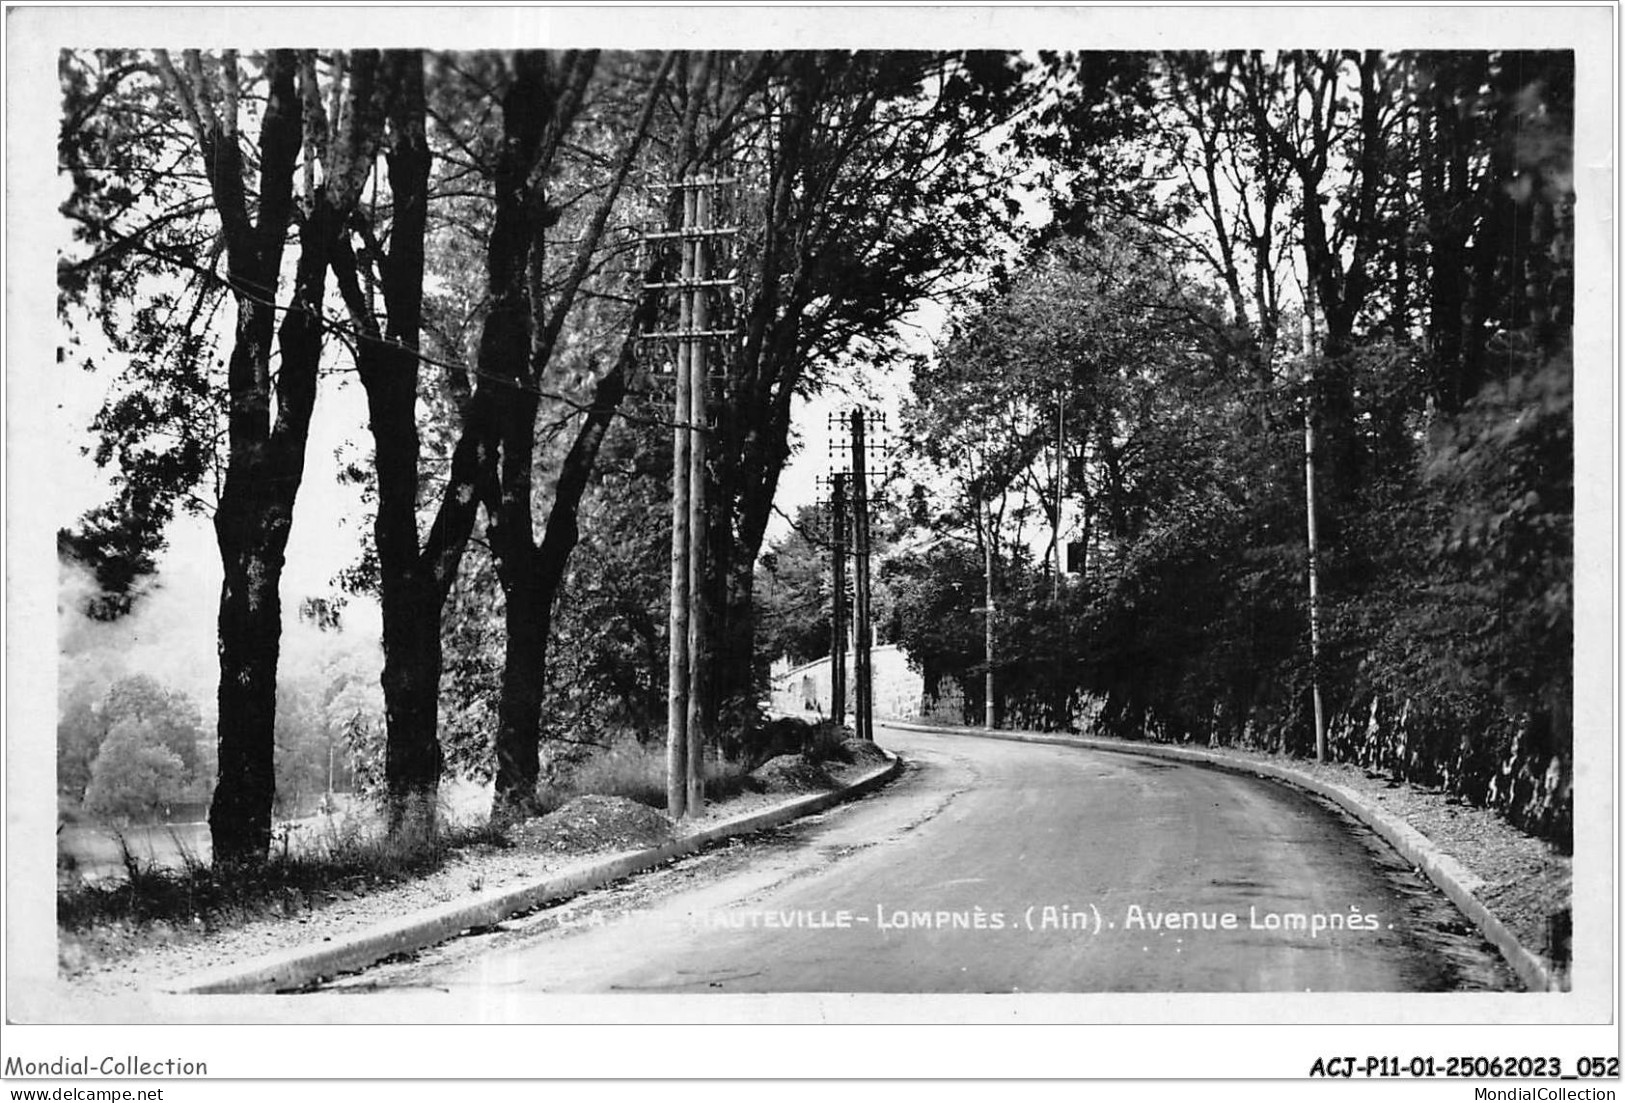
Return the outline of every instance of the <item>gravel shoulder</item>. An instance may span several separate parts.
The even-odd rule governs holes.
[[[1567,952],[1551,944],[1553,920],[1572,906],[1572,859],[1550,844],[1519,831],[1491,810],[1474,807],[1447,793],[1409,785],[1354,765],[1291,761],[1292,768],[1355,791],[1388,814],[1412,826],[1484,883],[1474,894],[1498,916],[1525,947],[1549,961]]]
[[[832,785],[812,787],[796,780],[770,779],[765,792],[748,792],[707,806],[704,814],[672,824],[663,814],[619,798],[583,797],[548,817],[531,820],[509,833],[511,846],[476,845],[457,852],[434,872],[411,880],[367,886],[352,885],[308,899],[303,906],[272,903],[264,916],[209,929],[162,923],[148,925],[112,924],[84,934],[58,930],[58,974],[69,998],[125,999],[156,990],[174,978],[239,963],[274,952],[345,938],[410,913],[462,899],[475,893],[522,884],[592,866],[605,856],[703,832],[727,820],[784,806],[822,788],[839,788],[873,772],[875,761],[862,759],[853,763],[825,763],[819,766]]]

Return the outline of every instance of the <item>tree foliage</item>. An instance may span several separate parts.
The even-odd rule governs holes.
[[[181,793],[184,783],[185,768],[179,756],[160,740],[152,725],[138,720],[126,719],[113,725],[92,763],[85,799],[85,809],[114,824],[151,820]]]
[[[987,51],[279,51],[66,51],[59,153],[73,238],[57,268],[65,353],[110,381],[91,454],[112,475],[113,499],[59,534],[59,552],[97,575],[87,614],[113,620],[133,611],[178,513],[209,515],[221,554],[216,854],[245,861],[265,852],[273,806],[301,804],[345,758],[399,810],[432,794],[445,767],[495,779],[504,805],[527,802],[547,746],[661,729],[670,412],[645,335],[676,327],[674,254],[657,243],[682,217],[680,177],[716,177],[711,322],[706,481],[707,731],[749,728],[768,657],[814,658],[828,648],[826,555],[812,517],[763,554],[799,402],[844,370],[862,379],[908,359],[907,319],[923,301],[956,304],[951,333],[915,367],[908,432],[936,480],[884,519],[876,626],[908,647],[934,687],[986,674],[985,618],[992,617],[998,720],[1064,727],[1087,713],[1120,734],[1304,749],[1311,743],[1310,685],[1324,690],[1338,755],[1450,787],[1556,839],[1568,833],[1572,675],[1572,55],[1548,52],[1245,51],[1018,55]],[[367,394],[367,435],[345,449],[345,477],[368,492],[370,533],[345,576],[382,605],[383,667],[375,696],[363,671],[285,672],[279,587],[321,377],[352,370]],[[214,768],[128,685],[115,702],[73,689],[62,698],[59,786],[83,795],[119,724],[118,754],[148,780]],[[1308,654],[1305,429],[1314,435],[1324,639],[1318,663]],[[1018,176],[1057,217],[1022,243]]]
[[[762,553],[757,570],[759,632],[758,647],[768,655],[785,657],[795,666],[831,654],[833,576],[829,511],[827,507],[807,506],[799,510],[790,533]]]
[[[140,748],[157,748],[173,759],[178,769],[150,771],[148,780],[163,779],[164,787],[155,791],[162,802],[195,801],[205,798],[213,778],[214,763],[198,705],[184,692],[167,687],[149,674],[135,674],[115,679],[98,698],[94,680],[80,679],[64,684],[58,724],[58,792],[64,799],[127,819],[139,815],[143,809],[117,801],[91,806],[89,791],[100,770],[103,779],[97,789],[105,797],[116,784],[109,772]],[[114,730],[126,729],[126,746],[117,749],[107,765],[96,765]]]
[[[1059,474],[1086,569],[1059,587],[1063,618],[1014,597],[1038,579],[1009,555],[998,634],[1027,659],[1071,649],[1063,685],[1036,691],[1008,670],[1003,708],[1039,716],[1040,695],[1086,694],[1098,723],[1126,736],[1240,743],[1302,753],[1313,746],[1312,681],[1318,678],[1332,717],[1333,754],[1491,804],[1525,827],[1566,843],[1570,829],[1572,596],[1571,177],[1572,57],[1559,54],[1331,52],[1146,55],[1105,67],[1149,96],[1120,98],[1103,112],[1083,87],[1036,123],[1028,140],[1062,158],[1089,134],[1110,142],[1128,178],[1103,180],[1079,162],[1058,232],[1041,237],[1019,274],[966,312],[935,363],[916,376],[919,452],[940,465],[980,457],[948,515],[968,530],[983,522],[1019,548],[1027,512],[1052,509]],[[902,615],[918,654],[965,679],[977,677],[978,625],[959,617],[945,578],[971,582],[976,564],[960,551],[893,566],[916,577]],[[1306,421],[1315,433],[1323,644],[1318,669],[1309,656],[1303,445]],[[1055,460],[1056,415],[1072,428],[1073,455]],[[1141,133],[1100,123],[1136,117]]]

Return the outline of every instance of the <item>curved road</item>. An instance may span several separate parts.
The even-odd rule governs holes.
[[[343,981],[338,987],[549,992],[782,992],[1403,991],[1516,987],[1480,941],[1459,931],[1460,918],[1373,837],[1339,814],[1277,783],[1156,760],[1074,748],[882,729],[879,741],[910,761],[906,774],[879,793],[754,842],[717,850],[395,964]]]

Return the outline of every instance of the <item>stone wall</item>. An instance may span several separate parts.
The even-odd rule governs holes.
[[[871,661],[875,683],[875,711],[877,715],[894,718],[918,717],[923,684],[920,672],[909,669],[906,655],[894,645],[883,645],[871,649]],[[831,716],[831,660],[827,657],[798,667],[773,670],[773,704],[776,709],[796,715]],[[847,716],[852,712],[854,688],[853,656],[849,653],[847,657]]]

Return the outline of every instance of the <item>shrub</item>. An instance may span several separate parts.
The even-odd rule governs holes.
[[[86,791],[85,806],[92,814],[112,822],[123,823],[149,821],[157,818],[165,805],[184,796],[187,769],[180,757],[163,744],[151,722],[122,719],[112,728],[92,764],[90,782]]]
[[[538,785],[536,803],[538,815],[557,809],[573,797],[583,795],[621,796],[663,811],[667,805],[666,752],[664,746],[656,743],[642,744],[629,736],[562,770],[552,779]],[[744,764],[729,761],[716,754],[707,754],[705,766],[706,797],[711,800],[725,800],[753,787]]]
[[[69,887],[58,894],[58,924],[68,931],[83,931],[107,922],[175,922],[208,928],[241,919],[311,907],[322,896],[337,889],[397,881],[431,872],[444,864],[455,851],[474,846],[505,846],[509,843],[499,826],[483,820],[460,824],[439,814],[409,816],[400,830],[387,833],[377,821],[349,817],[303,836],[285,831],[265,863],[211,866],[182,846],[180,869],[141,860],[121,841],[125,879],[114,883],[82,884],[69,879]]]

